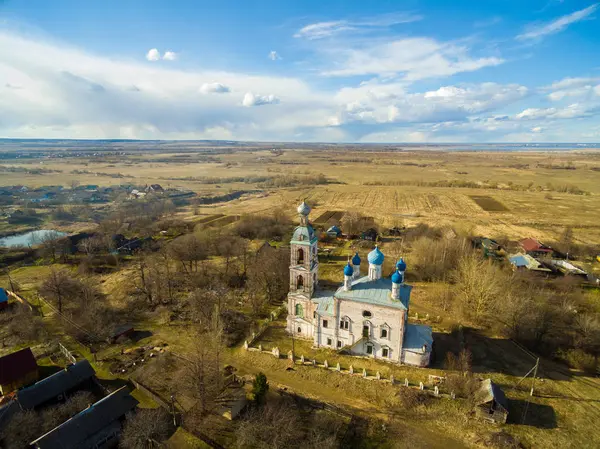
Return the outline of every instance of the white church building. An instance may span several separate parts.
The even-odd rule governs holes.
[[[315,346],[347,351],[352,354],[365,356],[418,366],[427,366],[430,361],[433,341],[431,326],[408,324],[409,303],[412,286],[403,283],[406,264],[401,258],[394,271],[388,278],[383,276],[382,269],[384,255],[377,246],[368,255],[368,272],[361,276],[361,259],[357,252],[343,269],[343,284],[335,291],[326,291],[318,288],[319,269],[317,236],[308,219],[311,208],[304,202],[297,209],[300,216],[300,225],[296,227],[291,241],[290,288],[288,299],[287,331],[295,337],[313,340]]]

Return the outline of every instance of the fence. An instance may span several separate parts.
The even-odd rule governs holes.
[[[435,385],[427,386],[420,380],[418,384],[411,383],[407,377],[402,381],[391,375],[386,379],[378,370],[374,374],[370,373],[364,368],[361,370],[355,370],[352,364],[348,369],[342,368],[339,362],[334,366],[330,366],[326,359],[321,363],[314,359],[306,359],[302,354],[298,360],[291,350],[287,355],[288,360],[295,365],[300,364],[300,365],[323,369],[346,375],[360,377],[367,380],[389,383],[393,385],[401,385],[408,388],[417,388],[422,391],[429,393],[436,397],[445,397],[455,399],[456,397],[454,392],[446,393],[441,393],[438,385],[442,385],[445,378],[438,376],[429,376],[429,381]],[[264,354],[269,354],[279,359],[282,356],[278,347],[274,347],[270,350],[264,350],[259,343],[258,348],[251,347],[247,340],[244,344],[244,349],[248,351],[257,352]]]
[[[270,312],[269,316],[269,320],[264,322],[257,331],[253,332],[246,341],[248,345],[251,345],[264,334],[269,327],[271,322],[278,319],[284,311],[287,311],[287,304],[283,304]]]
[[[74,364],[78,361],[75,357],[62,343],[58,342],[58,346],[60,351],[63,355],[70,363]]]

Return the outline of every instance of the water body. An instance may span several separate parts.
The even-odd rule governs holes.
[[[67,235],[67,233],[53,230],[37,230],[2,238],[0,238],[0,247],[12,247],[25,246],[25,247],[38,245],[45,239],[49,237],[62,237]]]

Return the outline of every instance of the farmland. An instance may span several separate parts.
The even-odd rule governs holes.
[[[324,149],[287,149],[276,152],[259,148],[214,148],[210,150],[181,144],[169,146],[168,152],[130,150],[124,156],[70,157],[68,152],[62,152],[62,159],[25,160],[7,159],[2,162],[2,185],[24,184],[32,187],[57,184],[67,185],[73,180],[107,186],[128,183],[139,185],[154,183],[193,190],[201,197],[224,197],[238,191],[233,200],[198,205],[198,213],[228,215],[260,212],[282,207],[289,210],[289,205],[305,197],[313,204],[316,222],[326,221],[333,217],[318,217],[326,212],[339,213],[354,209],[381,222],[426,223],[437,226],[453,225],[466,221],[479,233],[492,236],[504,235],[512,238],[527,235],[542,239],[555,239],[563,226],[572,226],[577,240],[585,244],[600,240],[600,153],[592,151],[550,152],[450,152],[405,150],[401,151]],[[46,171],[35,172],[42,166]]]

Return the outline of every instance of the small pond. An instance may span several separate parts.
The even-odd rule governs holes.
[[[40,244],[45,239],[53,236],[58,237],[62,237],[67,235],[67,233],[53,230],[37,230],[14,235],[3,238],[0,238],[0,247],[34,246]]]

